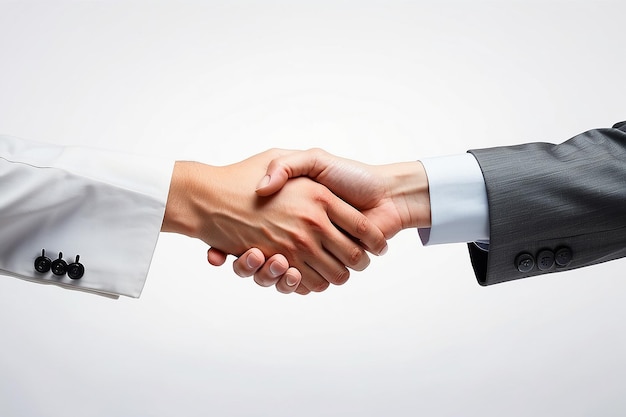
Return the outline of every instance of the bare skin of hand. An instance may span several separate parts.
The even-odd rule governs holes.
[[[363,270],[369,263],[369,259],[362,246],[375,249],[378,254],[386,245],[383,233],[363,215],[319,184],[305,178],[290,181],[281,191],[270,197],[256,195],[254,191],[259,177],[263,176],[271,160],[281,157],[281,150],[272,150],[254,156],[244,161],[224,167],[216,167],[194,162],[176,162],[162,228],[163,232],[174,232],[201,239],[212,247],[220,248],[222,252],[241,256],[249,247],[258,248],[263,260],[282,253],[286,262],[300,272],[301,280],[296,292],[323,291],[330,283],[340,285],[350,277],[346,266],[356,270]],[[242,263],[249,261],[250,252],[242,258]],[[281,276],[284,281],[283,290],[287,285],[287,277]],[[343,233],[337,227],[349,234],[352,238]],[[296,281],[292,273],[291,282]]]
[[[295,151],[274,160],[269,165],[266,176],[262,179],[257,188],[257,194],[263,196],[271,195],[281,189],[290,178],[306,176],[327,187],[335,194],[358,209],[383,231],[387,240],[404,228],[430,227],[430,203],[426,173],[421,163],[416,161],[383,165],[371,165],[335,156],[321,149],[312,149],[307,151]]]
[[[298,289],[301,281],[301,274],[296,268],[290,267],[286,258],[280,254],[275,254],[266,260],[265,256],[261,250],[257,248],[252,248],[247,251],[233,263],[233,269],[236,274],[242,278],[253,276],[256,283],[261,286],[266,287],[275,286],[279,292],[287,294],[294,292]],[[226,262],[227,254],[211,247],[207,252],[207,259],[209,263],[215,266],[221,266]],[[304,294],[304,287],[297,292]]]
[[[258,195],[267,196],[279,191],[292,178],[306,176],[326,186],[334,193],[361,211],[382,231],[388,240],[403,228],[430,227],[430,203],[426,173],[421,163],[417,161],[376,166],[334,156],[320,149],[313,149],[306,151],[283,151],[283,156],[272,161],[268,167],[267,174],[258,185],[257,191]],[[267,282],[273,278],[267,274],[266,267],[259,268],[247,268],[246,273],[254,276],[257,281]],[[214,260],[219,261],[225,257],[212,248]],[[236,260],[233,266],[237,269],[242,269],[242,260]]]

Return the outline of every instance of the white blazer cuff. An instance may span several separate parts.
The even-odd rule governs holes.
[[[156,159],[80,147],[68,147],[32,142],[0,135],[0,183],[3,191],[0,196],[0,222],[2,229],[0,240],[0,273],[27,280],[112,296],[122,295],[138,297],[144,286],[161,227],[173,168],[173,161]],[[34,262],[43,249],[47,256],[54,261],[62,251],[64,260],[69,264],[79,255],[85,271],[81,279],[71,280],[67,274],[57,276],[50,272],[40,273],[34,270]]]

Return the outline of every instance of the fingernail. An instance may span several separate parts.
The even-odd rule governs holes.
[[[285,273],[284,269],[278,262],[274,262],[270,265],[269,269],[271,274],[275,277],[276,277]]]
[[[287,285],[292,287],[296,285],[298,282],[298,278],[290,274],[285,276],[287,277],[285,278]]]
[[[268,185],[270,181],[271,177],[269,175],[265,175],[262,179],[257,186],[257,190],[262,188]]]
[[[388,249],[388,245],[384,245],[386,246],[380,251],[379,256],[385,255],[387,253]]]
[[[262,261],[252,254],[251,254],[247,256],[246,261],[247,264],[249,268],[254,269],[259,268],[257,267],[261,266]]]

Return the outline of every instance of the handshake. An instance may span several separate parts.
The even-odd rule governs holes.
[[[224,263],[228,254],[235,255],[234,270],[240,277],[254,276],[255,282],[262,286],[275,286],[279,292],[304,294],[326,290],[330,284],[341,285],[349,279],[349,268],[360,272],[370,264],[368,254],[381,255],[387,251],[387,240],[404,228],[430,227],[430,202],[426,173],[420,161],[375,166],[337,157],[322,150],[294,151],[273,149],[230,166],[216,167],[196,162],[176,162],[161,231],[179,233],[200,239],[212,247],[208,251],[208,263],[218,266]]]

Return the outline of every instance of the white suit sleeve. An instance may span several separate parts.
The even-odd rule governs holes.
[[[486,188],[481,169],[475,158],[470,153],[465,154],[424,159],[420,160],[424,167],[428,178],[431,209],[431,228],[418,229],[422,244],[427,245],[466,242],[488,243],[489,235],[489,212]]]
[[[0,273],[36,282],[56,285],[116,297],[120,295],[139,297],[145,282],[162,223],[174,162],[85,148],[42,144],[0,135],[0,231]],[[70,279],[67,274],[57,276],[50,272],[40,273],[35,270],[34,261],[41,253],[43,248],[50,259],[55,260],[62,252],[62,257],[69,265],[78,254],[86,272],[80,279]]]

